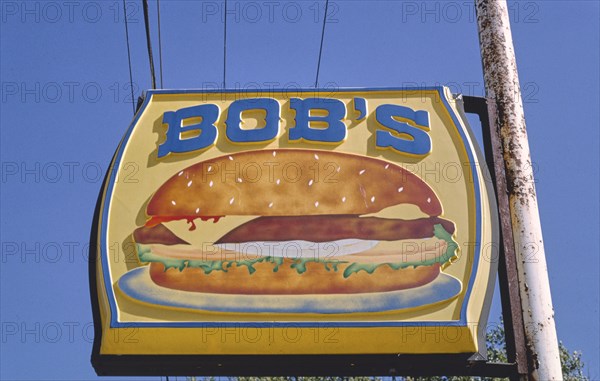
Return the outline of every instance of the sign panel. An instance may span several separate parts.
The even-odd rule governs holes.
[[[491,184],[459,101],[444,88],[424,89],[299,90],[254,92],[216,91],[149,91],[133,122],[119,146],[101,196],[97,224],[98,251],[94,274],[99,314],[98,355],[359,354],[477,353],[486,349],[481,343],[495,275],[495,213]]]

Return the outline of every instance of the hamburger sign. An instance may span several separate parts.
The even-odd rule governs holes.
[[[99,245],[91,273],[97,318],[96,361],[116,355],[139,357],[154,355],[309,355],[454,353],[473,354],[483,351],[480,335],[485,326],[494,273],[495,216],[491,185],[459,99],[443,88],[424,89],[308,90],[251,92],[219,91],[149,91],[116,152],[99,201],[94,236]]]

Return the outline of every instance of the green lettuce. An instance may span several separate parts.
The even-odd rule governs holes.
[[[139,258],[142,263],[157,262],[164,264],[165,270],[172,268],[182,271],[186,268],[201,268],[206,275],[216,271],[226,272],[233,266],[247,268],[249,274],[253,274],[256,270],[253,266],[259,263],[271,263],[273,267],[272,271],[276,273],[284,263],[284,258],[268,256],[242,260],[201,260],[170,258],[166,258],[152,253],[150,247],[146,245],[137,244]],[[397,263],[352,263],[343,271],[343,277],[347,278],[353,274],[362,271],[372,274],[378,267],[387,266],[395,270],[411,267],[428,266],[437,263],[443,264],[457,257],[458,244],[453,238],[451,234],[447,232],[441,224],[435,224],[433,234],[439,239],[446,241],[447,245],[446,251],[440,257],[416,261]],[[300,258],[292,260],[290,267],[296,270],[299,275],[307,271],[307,263],[320,263],[328,271],[338,272],[338,265],[349,262],[337,260],[329,260],[314,258]]]

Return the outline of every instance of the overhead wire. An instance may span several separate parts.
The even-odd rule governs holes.
[[[152,49],[149,20],[148,1],[143,0],[143,6],[147,46],[149,59],[152,87],[154,89],[156,89],[156,77]],[[323,51],[324,38],[327,20],[328,8],[329,0],[326,0],[322,26],[321,36],[317,66],[315,81],[315,89],[318,85]],[[129,72],[131,88],[132,107],[135,112],[131,55],[128,28],[128,24],[126,8],[126,0],[123,0],[123,6],[125,18],[125,24],[127,45]],[[224,0],[224,13],[223,64],[223,88],[226,88],[227,50],[227,0]],[[163,76],[162,43],[160,13],[160,0],[157,0],[158,35],[159,43],[159,59],[160,81],[160,86],[162,89],[164,85]]]
[[[146,39],[149,59],[152,87],[154,89],[156,89],[156,81],[152,49],[150,32],[149,19],[148,0],[143,0],[143,9],[145,26],[146,34]]]
[[[164,88],[163,81],[163,69],[162,52],[162,48],[161,29],[160,8],[160,0],[157,0],[157,8],[158,28],[159,50],[159,55],[160,77],[160,89]]]
[[[127,52],[128,57],[129,75],[130,82],[131,98],[131,102],[134,116],[135,114],[135,108],[133,84],[132,73],[131,55],[128,29],[128,25],[126,5],[126,0],[123,0],[124,19],[126,36]]]
[[[318,60],[316,76],[315,83],[315,89],[318,85],[319,75],[321,62],[323,47],[324,36],[325,32],[325,28],[327,19],[328,7],[329,0],[326,0],[325,6],[325,10],[323,19],[322,30],[320,45]]]
[[[226,56],[227,48],[226,50],[227,40],[227,0],[224,0],[224,35],[223,56],[223,87],[225,90],[226,86]]]

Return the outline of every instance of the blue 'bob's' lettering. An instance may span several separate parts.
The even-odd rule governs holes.
[[[375,113],[376,126],[375,137],[376,147],[382,149],[392,149],[398,153],[419,156],[428,155],[432,149],[432,142],[429,133],[430,129],[429,112],[420,110],[416,111],[408,107],[391,104],[383,104],[376,108]],[[220,115],[220,108],[214,104],[203,104],[164,113],[163,124],[167,124],[166,139],[158,148],[158,157],[161,158],[171,153],[185,153],[205,149],[215,144],[218,136],[217,121]],[[329,98],[291,98],[290,108],[295,111],[295,126],[289,129],[289,141],[337,144],[343,142],[347,135],[347,128],[344,122],[346,118],[346,105],[340,100]],[[267,98],[238,99],[230,104],[225,124],[225,136],[233,143],[266,143],[280,136],[281,107],[277,99]],[[264,127],[251,129],[242,129],[243,112],[253,110],[264,111]],[[361,98],[354,98],[354,109],[359,112],[358,120],[366,119],[369,124],[366,101]]]
[[[342,142],[346,137],[347,131],[346,126],[342,121],[346,116],[346,105],[341,101],[336,99],[326,98],[305,98],[307,99],[291,98],[290,107],[296,111],[295,126],[289,130],[289,141],[296,141],[301,139],[312,142],[335,143]],[[327,116],[311,116],[311,110],[323,110],[327,112]],[[326,124],[326,128],[315,128],[310,126],[311,122],[315,123]]]
[[[425,131],[429,131],[429,114],[425,111],[415,111],[410,108],[396,105],[387,104],[377,107],[376,112],[376,119],[379,124],[390,131],[380,130],[376,131],[376,147],[385,149],[391,148],[402,153],[420,156],[430,154],[432,147],[431,136]],[[414,126],[405,122],[400,122],[394,118],[403,119],[416,125]]]
[[[214,123],[217,121],[220,111],[217,105],[211,104],[206,104],[180,109],[173,112],[165,112],[163,118],[163,124],[167,124],[166,139],[158,148],[158,157],[160,158],[172,153],[183,153],[203,149],[212,145],[216,140],[218,132]],[[184,126],[184,120],[195,118],[202,119],[199,123]],[[186,138],[185,133],[196,136]]]
[[[266,142],[276,138],[279,132],[280,105],[275,99],[267,98],[255,98],[251,99],[239,100],[234,102],[230,105],[226,122],[226,136],[231,142],[238,143],[247,143]],[[265,113],[265,121],[266,125],[262,128],[243,130],[240,125],[242,112],[249,110],[263,110]]]

